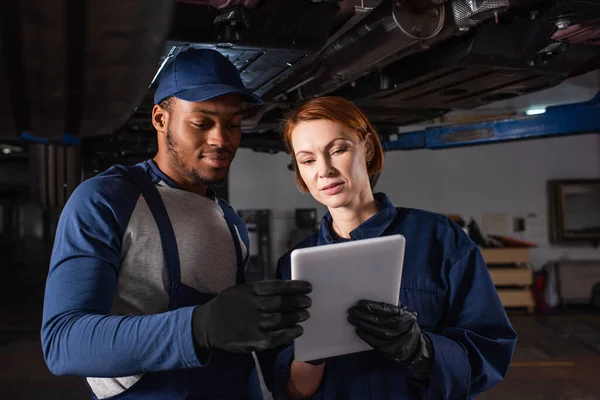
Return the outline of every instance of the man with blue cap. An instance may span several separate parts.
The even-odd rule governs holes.
[[[154,158],[132,166],[116,165],[81,184],[69,199],[60,217],[46,287],[42,331],[43,351],[47,365],[54,374],[83,376],[95,399],[249,399],[255,373],[253,351],[269,364],[270,355],[276,356],[278,347],[291,342],[303,332],[298,323],[308,318],[310,284],[300,281],[264,281],[244,284],[244,273],[249,257],[248,233],[245,224],[225,201],[216,197],[212,188],[224,181],[241,139],[242,102],[261,104],[261,99],[246,90],[235,66],[219,52],[206,49],[189,49],[180,54],[161,72],[151,119],[158,136],[158,152]]]

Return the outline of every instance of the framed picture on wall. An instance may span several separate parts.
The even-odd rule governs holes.
[[[597,245],[600,240],[600,179],[587,179],[585,180],[553,180],[548,182],[549,216],[549,230],[551,242],[559,243],[588,241]]]

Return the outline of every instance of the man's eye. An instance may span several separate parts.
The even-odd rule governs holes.
[[[193,126],[199,128],[204,128],[205,126],[205,124],[201,123],[192,123]]]
[[[236,129],[241,128],[241,125],[239,124],[231,124],[229,125],[230,129]]]

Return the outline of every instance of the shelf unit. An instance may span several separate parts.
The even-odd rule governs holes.
[[[533,282],[533,274],[528,266],[530,261],[529,248],[499,248],[495,249],[480,249],[502,303],[505,308],[525,308],[532,313],[535,307],[535,303],[531,289]]]

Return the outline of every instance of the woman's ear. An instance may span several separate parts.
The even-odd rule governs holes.
[[[368,132],[365,136],[365,149],[366,159],[368,163],[371,161],[374,156],[375,152],[375,150],[374,152],[375,146],[374,141],[372,133]]]

